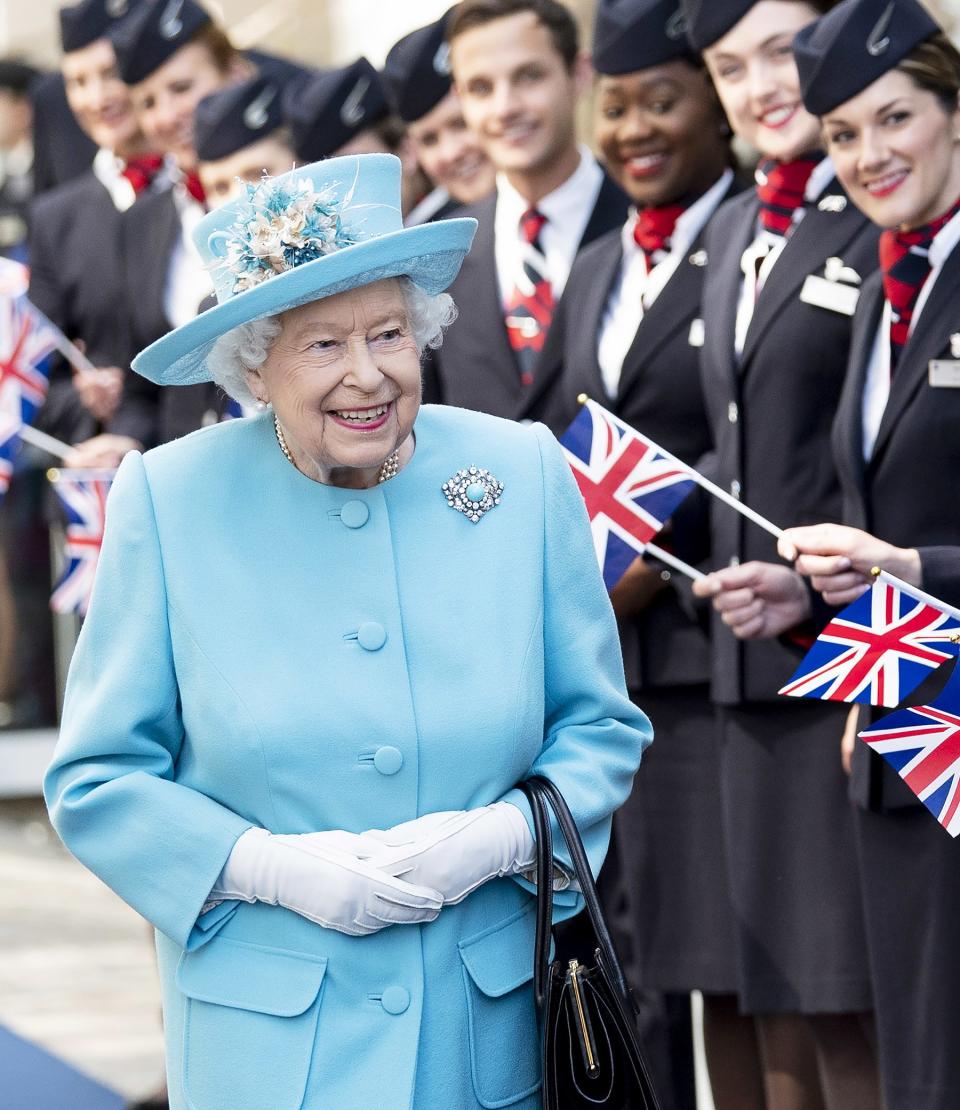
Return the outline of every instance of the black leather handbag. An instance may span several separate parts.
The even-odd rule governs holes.
[[[546,778],[534,776],[519,784],[531,804],[537,844],[537,921],[534,960],[534,993],[540,1019],[542,1049],[544,1110],[660,1110],[641,1054],[630,995],[602,912],[589,863],[574,820],[558,788]],[[594,944],[578,958],[550,962],[554,870],[551,810],[563,835],[592,928]]]

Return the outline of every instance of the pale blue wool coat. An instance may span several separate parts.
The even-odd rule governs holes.
[[[560,450],[548,432],[458,410],[424,407],[418,415],[414,458],[393,481],[361,491],[322,486],[301,475],[280,453],[268,415],[212,427],[123,463],[113,488],[94,599],[70,671],[61,738],[45,787],[54,824],[72,852],[155,925],[163,992],[171,1103],[175,1110],[466,1110],[538,1106],[539,1063],[531,982],[535,900],[522,880],[495,879],[427,925],[400,925],[360,939],[324,929],[283,908],[227,902],[201,916],[201,909],[238,836],[252,824],[282,833],[387,827],[433,811],[472,808],[506,797],[528,809],[512,786],[533,769],[554,779],[569,801],[596,867],[606,851],[611,812],[625,800],[651,730],[626,696],[615,624],[593,554],[584,506]],[[501,503],[475,524],[448,506],[440,486],[461,467],[486,467],[505,485]],[[560,915],[573,912],[577,898],[558,894]]]

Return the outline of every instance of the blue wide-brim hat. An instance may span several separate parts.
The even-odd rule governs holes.
[[[239,325],[386,278],[405,276],[430,295],[442,292],[453,281],[472,242],[478,223],[468,218],[443,220],[404,229],[400,202],[401,162],[392,154],[368,154],[320,161],[248,187],[242,196],[205,215],[194,230],[194,241],[213,281],[218,303],[149,346],[133,359],[133,370],[160,385],[186,385],[212,380],[205,361],[217,339]]]

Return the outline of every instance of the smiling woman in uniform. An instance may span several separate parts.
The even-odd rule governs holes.
[[[650,728],[626,696],[615,623],[596,564],[585,509],[563,455],[547,431],[458,410],[420,407],[420,355],[453,313],[445,293],[473,238],[474,221],[453,220],[402,230],[399,161],[389,154],[332,159],[265,182],[204,218],[195,236],[215,275],[219,304],[141,352],[134,368],[164,384],[216,379],[238,399],[267,404],[261,416],[216,425],[123,463],[112,490],[98,581],[71,671],[60,744],[46,783],[53,822],[73,852],[155,925],[164,997],[171,1107],[183,1109],[466,1110],[539,1106],[540,1060],[532,987],[535,900],[524,873],[535,855],[528,811],[514,784],[534,771],[553,779],[570,804],[596,868],[605,853],[612,811],[626,798]],[[563,853],[558,854],[558,915],[570,916],[581,902],[564,884]]]

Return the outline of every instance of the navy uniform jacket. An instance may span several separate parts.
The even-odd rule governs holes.
[[[850,340],[850,316],[801,301],[801,291],[808,276],[824,277],[827,258],[837,257],[864,278],[877,267],[878,230],[847,201],[837,181],[832,181],[795,229],[767,280],[758,301],[739,362],[735,352],[735,322],[741,283],[741,255],[755,237],[759,202],[752,190],[723,205],[708,226],[705,245],[709,256],[703,299],[705,342],[701,357],[703,386],[714,443],[709,476],[781,528],[842,518],[839,484],[829,445],[830,430],[844,379]],[[796,667],[800,652],[782,642],[739,643],[715,616],[713,692],[719,705],[777,700],[777,692]],[[712,559],[716,567],[751,560],[779,562],[774,538],[730,508],[714,500],[711,526]]]
[[[425,399],[441,402],[512,419],[519,418],[528,388],[522,385],[515,355],[510,346],[505,325],[496,270],[494,243],[496,193],[482,201],[459,210],[458,215],[477,218],[479,225],[474,243],[449,291],[462,313],[445,335],[442,347],[428,357],[425,370]],[[581,239],[581,248],[605,233],[622,225],[628,209],[627,198],[609,177],[604,176],[592,213]]]
[[[605,304],[619,273],[622,257],[621,228],[614,229],[582,251],[576,260],[556,314],[521,416],[543,421],[560,436],[579,410],[578,395],[584,393],[606,406],[620,418],[682,459],[694,463],[709,449],[711,442],[699,374],[699,346],[691,346],[691,327],[696,337],[707,258],[703,246],[704,229],[660,294],[644,315],[624,361],[616,400],[607,397],[597,356],[597,345]],[[621,623],[621,640],[629,689],[709,682],[709,641],[692,611],[686,583],[679,583],[658,595],[640,618]],[[679,528],[684,523],[681,511],[676,521]],[[733,183],[729,196],[740,188]]]
[[[183,229],[172,190],[167,189],[140,198],[122,217],[120,229],[120,245],[127,342],[134,354],[166,334],[172,326],[166,315],[164,297],[169,260]],[[133,372],[126,379],[123,399],[111,426],[111,431],[130,436],[147,446],[159,443],[159,400],[162,388]]]
[[[956,299],[960,276],[960,249],[954,248],[939,274],[893,376],[890,394],[870,461],[863,459],[862,402],[866,372],[880,321],[884,299],[879,272],[865,286],[854,323],[849,372],[834,425],[833,446],[842,485],[844,520],[897,546],[920,549],[924,590],[952,605],[960,607],[960,513],[957,509],[957,477],[960,471],[960,389],[933,387],[929,381],[929,362],[934,359],[952,359],[950,336],[960,332],[960,305]],[[892,768],[863,744],[856,744],[851,789],[859,804],[890,808],[920,804]],[[907,704],[920,704],[934,696],[913,694]],[[949,667],[936,674],[941,686]]]
[[[118,307],[123,301],[119,235],[121,216],[108,191],[91,170],[34,200],[31,216],[29,299],[72,340],[83,340],[89,360],[96,365],[127,368],[133,355]],[[73,443],[96,433],[98,429],[93,416],[82,406],[72,384],[70,367],[59,356],[51,374],[51,386],[41,419],[42,426]]]

